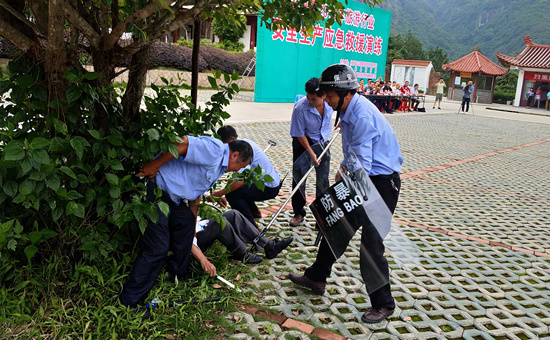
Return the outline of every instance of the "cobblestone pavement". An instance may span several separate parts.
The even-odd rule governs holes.
[[[355,237],[344,255],[338,260],[328,281],[327,292],[321,297],[291,283],[285,276],[290,272],[301,273],[314,261],[316,252],[313,215],[309,214],[304,224],[293,229],[287,224],[293,213],[286,209],[278,218],[268,236],[295,237],[295,242],[277,258],[253,267],[256,278],[240,287],[254,292],[258,298],[258,305],[292,318],[355,339],[550,339],[550,130],[548,125],[483,117],[452,114],[387,116],[398,137],[404,158],[402,191],[390,235],[385,239],[387,257],[390,263],[392,291],[398,307],[389,320],[371,326],[360,321],[361,315],[370,305],[359,271],[359,232]],[[291,141],[288,134],[289,122],[247,124],[236,126],[240,136],[253,139],[262,147],[271,138],[279,143],[267,153],[281,174],[291,167]],[[235,314],[240,321],[234,338],[250,338],[253,333],[259,338],[278,339],[311,339],[312,335],[295,330],[287,330],[275,322],[265,321],[243,311]],[[260,208],[279,207],[289,194],[291,181],[287,179],[278,198],[260,204]],[[341,146],[339,140],[333,147],[333,174],[341,157]],[[309,182],[307,193],[313,195],[313,187]],[[265,225],[271,219],[266,217],[260,221]]]

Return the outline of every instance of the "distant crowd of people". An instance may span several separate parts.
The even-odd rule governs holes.
[[[395,81],[384,82],[381,76],[375,80],[368,79],[366,88],[364,84],[364,79],[360,79],[357,91],[360,95],[370,96],[382,94],[397,96],[409,96],[405,99],[401,99],[396,97],[390,99],[382,98],[369,98],[380,110],[390,114],[402,107],[403,102],[410,104],[403,107],[403,109],[409,112],[413,111],[418,111],[418,106],[420,102],[416,97],[421,96],[418,90],[419,84],[414,84],[412,90],[409,86],[409,81],[405,81],[403,85],[400,84]]]

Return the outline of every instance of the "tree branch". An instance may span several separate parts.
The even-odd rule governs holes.
[[[0,0],[0,6],[7,10],[9,12],[20,21],[29,27],[33,30],[39,31],[37,27],[28,21],[26,17],[21,13],[16,10],[12,7],[4,0]],[[43,32],[38,32],[41,33],[43,36]]]
[[[4,37],[15,45],[17,48],[23,52],[25,52],[33,45],[33,40],[28,37],[22,33],[14,27],[0,18],[0,36]]]
[[[206,2],[206,0],[198,0],[194,6],[181,15],[177,17],[171,22],[155,32],[151,32],[150,40],[155,40],[166,35],[171,32],[182,26],[188,22],[192,20],[203,12],[202,7]]]
[[[111,47],[115,45],[118,41],[126,29],[126,24],[129,22],[135,23],[148,17],[155,13],[155,7],[153,2],[145,7],[135,12],[131,15],[114,27],[109,35],[104,42],[106,47]]]
[[[67,3],[64,7],[64,13],[68,21],[87,38],[91,45],[95,47],[99,47],[100,39],[99,35],[93,28],[71,5]]]

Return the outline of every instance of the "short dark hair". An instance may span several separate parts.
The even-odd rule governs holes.
[[[419,86],[419,84],[414,84],[413,87]]]
[[[320,84],[320,79],[315,77],[313,77],[307,81],[305,85],[305,89],[306,93],[311,94],[315,94],[319,97],[323,96],[325,92],[323,91],[318,91],[317,89],[319,88]]]
[[[253,159],[254,155],[252,147],[248,142],[241,140],[235,140],[228,143],[229,147],[232,152],[239,152],[239,156],[238,161],[241,162],[246,162],[251,163]]]
[[[217,130],[217,134],[221,137],[222,142],[227,143],[232,137],[237,138],[238,136],[236,130],[230,125],[226,125],[221,127]]]

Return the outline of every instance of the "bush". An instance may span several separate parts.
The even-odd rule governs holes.
[[[37,263],[54,255],[66,257],[67,261],[104,258],[115,252],[127,250],[128,241],[137,239],[136,233],[146,227],[145,216],[155,220],[157,212],[151,204],[142,202],[141,197],[144,185],[131,174],[160,151],[175,151],[172,143],[184,135],[202,135],[206,130],[213,134],[216,126],[230,116],[221,110],[238,88],[235,84],[221,89],[204,108],[195,108],[190,102],[190,97],[181,95],[177,86],[151,87],[156,92],[154,98],[145,97],[146,109],[140,111],[139,118],[128,122],[122,114],[120,95],[111,87],[95,88],[90,82],[99,76],[93,72],[82,74],[78,68],[64,74],[70,84],[63,99],[50,101],[47,89],[42,86],[44,73],[37,64],[20,56],[9,63],[0,82],[0,97],[4,98],[0,110],[0,204],[2,211],[0,218],[0,283],[11,279],[14,269],[26,263]],[[99,128],[94,118],[106,115],[110,121],[108,129]],[[236,74],[231,77],[226,75],[226,81],[239,78]],[[215,76],[210,81],[216,83]]]
[[[493,96],[493,101],[495,102],[506,103],[506,101],[513,101],[515,98],[515,92],[508,92],[502,91],[495,89]]]
[[[180,46],[173,44],[169,44],[158,42],[152,44],[153,45],[150,51],[150,56],[149,67],[152,68],[162,67],[180,69],[184,69],[190,71],[192,66],[192,49],[188,47]],[[199,73],[209,68],[208,65],[199,53]]]
[[[227,40],[226,40],[220,44],[223,46],[221,48],[227,51],[232,52],[243,52],[245,46],[244,43],[240,42],[234,42]]]
[[[220,40],[235,43],[239,41],[243,37],[246,30],[246,17],[243,15],[236,15],[229,20],[224,17],[219,20],[216,17],[212,22],[212,27],[214,34],[220,38]]]

